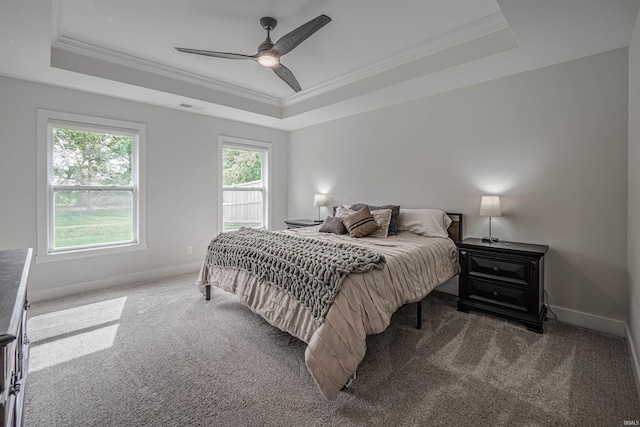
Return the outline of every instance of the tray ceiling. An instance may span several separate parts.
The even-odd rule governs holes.
[[[410,0],[395,3],[382,0],[321,1],[277,0],[210,1],[198,0],[35,0],[31,1],[5,0],[0,7],[0,74],[176,108],[191,104],[191,111],[290,130],[500,77],[629,45],[639,1],[630,0]],[[294,73],[303,90],[296,94],[270,70],[252,61],[238,61],[185,54],[174,50],[175,46],[253,55],[266,35],[258,20],[267,15],[279,20],[271,35],[273,41],[320,14],[330,15],[332,21],[281,59]]]

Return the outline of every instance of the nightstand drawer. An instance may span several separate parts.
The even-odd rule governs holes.
[[[502,306],[526,312],[529,306],[529,289],[520,287],[504,285],[473,278],[469,278],[469,298],[482,301],[496,303]]]
[[[491,258],[481,256],[474,254],[470,254],[469,259],[469,275],[475,275],[479,274],[498,279],[503,279],[526,286],[528,275],[528,261],[507,260],[501,259],[495,257]]]

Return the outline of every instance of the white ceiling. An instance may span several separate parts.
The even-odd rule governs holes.
[[[640,2],[635,0],[407,0],[392,2],[385,0],[235,0],[1,0],[0,5],[0,74],[174,108],[182,104],[194,105],[189,111],[290,130],[569,60],[628,46]],[[284,64],[294,73],[303,89],[297,94],[272,72],[253,61],[238,61],[178,53],[175,46],[252,55],[267,35],[258,22],[263,15],[277,18],[278,24],[271,34],[273,41],[322,13],[332,17],[332,21],[281,59]]]

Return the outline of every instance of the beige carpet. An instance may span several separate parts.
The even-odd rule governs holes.
[[[552,321],[545,322],[545,335],[534,334],[520,325],[478,313],[456,312],[455,297],[434,291],[423,303],[423,330],[415,330],[415,305],[404,307],[395,316],[388,330],[367,340],[368,352],[358,371],[357,383],[333,401],[323,400],[304,364],[304,343],[276,329],[238,303],[234,297],[215,289],[209,303],[196,291],[195,273],[31,305],[28,329],[32,341],[26,391],[25,426],[176,426],[277,425],[308,426],[349,425],[410,426],[545,426],[554,425],[597,426],[622,426],[625,420],[640,421],[640,404],[624,339]]]

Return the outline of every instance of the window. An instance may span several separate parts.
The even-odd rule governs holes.
[[[268,216],[269,197],[268,186],[270,144],[266,143],[221,136],[218,142],[219,147],[220,181],[221,182],[219,220],[220,230],[227,231],[236,230],[241,227],[268,228]]]
[[[144,148],[145,126],[137,123],[124,122],[71,114],[39,110],[39,129],[41,136],[40,162],[46,163],[40,167],[39,215],[42,231],[39,235],[38,257],[42,260],[48,256],[70,254],[85,256],[140,248],[144,247],[144,205],[142,171]]]

